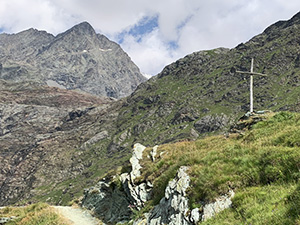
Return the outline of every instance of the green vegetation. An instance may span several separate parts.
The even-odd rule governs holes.
[[[222,49],[217,49],[192,53],[165,67],[162,72],[139,87],[126,101],[125,107],[121,109],[117,123],[120,133],[126,132],[133,135],[122,143],[131,145],[135,142],[139,142],[145,145],[152,145],[189,139],[193,139],[193,125],[204,116],[225,114],[228,118],[228,125],[237,119],[241,113],[249,109],[249,77],[239,74],[230,73],[232,67],[245,71],[250,69],[251,58],[255,58],[254,71],[268,74],[268,77],[255,77],[254,88],[255,110],[269,109],[275,111],[289,110],[294,111],[299,111],[299,101],[300,92],[299,85],[300,63],[298,51],[298,39],[299,27],[291,25],[288,20],[285,25],[279,28],[274,27],[252,39],[248,42],[230,50]]]
[[[228,138],[223,136],[212,136],[192,142],[181,142],[163,145],[158,148],[158,155],[162,155],[154,162],[145,156],[152,150],[148,148],[144,154],[142,180],[148,179],[154,183],[154,194],[155,198],[151,204],[155,205],[164,196],[164,188],[173,177],[180,166],[188,166],[192,184],[189,193],[190,207],[199,207],[203,201],[209,202],[218,196],[226,193],[231,189],[235,190],[236,194],[233,200],[233,207],[225,211],[216,217],[206,222],[205,224],[300,224],[300,187],[298,183],[300,176],[300,134],[299,130],[300,122],[300,114],[285,112],[270,114],[268,119],[257,123],[242,135],[232,133]]]
[[[250,187],[240,190],[233,199],[233,207],[222,212],[212,219],[207,221],[202,225],[241,224],[273,224],[284,225],[299,224],[300,220],[299,219],[300,212],[299,211],[299,190],[297,194],[297,186],[294,184],[282,184],[280,185],[268,185],[256,187]]]
[[[29,206],[23,207],[6,207],[2,209],[0,209],[0,217],[15,217],[17,218],[5,224],[10,225],[64,225],[69,225],[70,223],[68,222],[63,218],[58,215],[53,208],[52,208],[48,205],[44,203],[37,203]]]
[[[226,193],[232,188],[235,192],[232,207],[222,212],[215,217],[203,223],[204,225],[223,224],[300,224],[300,187],[298,183],[300,176],[300,134],[299,130],[300,122],[300,113],[281,112],[276,114],[272,113],[261,116],[265,119],[253,125],[251,129],[239,134],[231,134],[227,137],[223,136],[211,136],[195,141],[185,141],[159,146],[156,162],[147,157],[152,148],[145,149],[142,164],[142,176],[138,179],[152,181],[154,185],[153,195],[154,199],[148,202],[143,210],[134,212],[133,218],[140,218],[155,205],[159,203],[160,199],[164,196],[164,190],[168,183],[175,175],[180,166],[189,166],[189,172],[191,179],[191,186],[188,192],[191,208],[201,207],[203,203],[212,201],[218,196]],[[16,220],[7,224],[66,224],[47,204],[35,204],[24,208],[5,208],[0,211],[0,217],[17,216]],[[55,196],[64,196],[60,191],[67,186],[68,182],[61,183]],[[248,121],[244,121],[245,125],[252,124],[254,120],[250,119]],[[123,170],[118,167],[119,173],[123,172],[128,169],[124,166]],[[91,166],[91,172],[98,169]],[[67,199],[61,199],[64,203]]]
[[[88,150],[84,152],[81,156],[81,160],[86,163],[91,164],[87,168],[84,173],[79,175],[75,178],[69,179],[55,185],[47,185],[37,188],[37,192],[31,201],[37,202],[41,201],[46,202],[50,204],[61,205],[72,205],[72,203],[82,196],[84,188],[94,185],[98,181],[109,173],[113,173],[122,165],[126,164],[130,157],[129,152],[119,152],[112,156],[106,155],[103,149],[102,143],[97,143]]]

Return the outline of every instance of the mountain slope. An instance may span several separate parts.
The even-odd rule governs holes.
[[[233,67],[243,71],[250,71],[251,58],[255,58],[254,71],[269,75],[265,77],[254,77],[254,110],[262,110],[266,109],[299,111],[300,79],[299,55],[300,45],[300,12],[290,20],[277,23],[271,26],[264,32],[244,44],[243,43],[232,49],[217,49],[206,51],[196,52],[185,57],[168,66],[159,74],[139,86],[138,90],[130,96],[120,113],[118,124],[120,132],[131,134],[130,140],[152,145],[159,143],[188,138],[195,138],[199,135],[226,129],[239,117],[249,110],[249,77],[239,74],[230,72]]]
[[[126,53],[121,49],[119,45],[109,40],[104,36],[96,33],[94,29],[86,22],[77,25],[65,32],[56,36],[56,37],[43,31],[39,31],[32,29],[15,34],[10,35],[6,34],[0,34],[0,78],[13,81],[25,81],[32,80],[43,84],[52,83],[63,86],[68,89],[78,89],[90,93],[102,96],[107,96],[117,98],[121,98],[127,96],[134,91],[138,84],[146,80],[141,74],[139,70]]]
[[[29,199],[36,195],[41,191],[43,196],[45,194],[44,189],[38,189],[45,185],[51,190],[59,183],[82,174],[84,169],[91,166],[88,160],[83,161],[81,157],[86,157],[86,154],[93,155],[89,151],[85,151],[85,142],[93,137],[98,133],[102,134],[102,138],[108,137],[107,133],[103,131],[106,127],[101,125],[101,120],[109,120],[112,115],[110,109],[114,108],[114,101],[108,98],[103,98],[68,90],[59,90],[58,88],[42,86],[32,82],[11,83],[6,81],[0,80],[0,159],[1,163],[0,176],[0,204],[5,205],[14,203],[24,199]],[[100,134],[94,138],[102,139]],[[109,114],[105,116],[101,115]]]
[[[79,196],[84,188],[90,185],[111,169],[122,165],[129,158],[131,147],[136,142],[149,146],[182,140],[196,139],[213,133],[228,132],[229,127],[249,109],[249,82],[248,77],[230,72],[233,67],[243,71],[250,71],[251,57],[255,58],[254,72],[268,73],[268,77],[254,77],[254,110],[262,109],[299,111],[300,81],[299,51],[300,35],[300,14],[296,14],[291,20],[277,23],[266,29],[263,33],[232,49],[223,48],[193,53],[165,67],[161,73],[140,85],[135,92],[128,97],[111,104],[75,109],[37,107],[34,102],[22,100],[25,105],[10,105],[11,100],[2,105],[1,117],[2,123],[9,132],[1,137],[1,156],[11,160],[5,161],[5,169],[1,171],[1,181],[6,181],[0,193],[7,193],[0,202],[6,204],[17,202],[24,199],[42,200],[57,204],[65,204],[75,196]],[[45,36],[56,41],[52,41],[48,51],[55,53],[55,49],[64,48],[60,39],[71,39],[73,33],[82,32],[76,28],[56,37]],[[84,40],[88,43],[92,43],[97,39],[92,30],[86,28],[90,38]],[[102,37],[101,48],[107,50],[113,47],[108,40]],[[9,74],[9,70],[17,67],[2,67],[2,75]],[[44,120],[40,118],[51,113],[54,119]],[[39,55],[41,61],[46,59],[42,50]],[[25,136],[25,142],[17,139],[18,135]],[[26,128],[32,135],[22,133]],[[22,165],[39,165],[33,168]],[[29,124],[35,121],[38,123],[33,126]],[[44,101],[37,99],[37,104]],[[30,115],[28,122],[25,115]],[[16,108],[18,113],[12,113]],[[14,142],[19,146],[14,148]],[[37,171],[29,176],[33,170]],[[50,181],[54,185],[47,185]],[[17,124],[16,121],[25,121]]]

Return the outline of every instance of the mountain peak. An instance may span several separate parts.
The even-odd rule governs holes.
[[[70,29],[82,31],[95,33],[95,30],[94,29],[88,22],[84,21],[85,22],[82,22],[76,25],[72,28]]]
[[[63,36],[74,33],[77,36],[92,36],[96,35],[96,33],[94,29],[89,23],[85,21],[85,22],[80,23],[74,26],[65,32],[58,35],[57,37]]]
[[[63,33],[53,36],[41,35],[45,33],[32,29],[28,30],[18,34],[10,36],[0,36],[1,48],[3,45],[3,53],[1,52],[2,59],[8,59],[20,67],[13,67],[7,63],[2,63],[4,69],[0,70],[0,78],[21,81],[34,80],[43,84],[54,81],[68,89],[76,89],[100,96],[107,96],[117,98],[128,96],[145,79],[141,74],[138,68],[131,60],[127,54],[122,50],[120,46],[102,35],[96,33],[93,27],[86,21],[76,25]]]
[[[94,29],[89,23],[85,21],[86,22],[83,22],[74,26],[74,27],[69,30],[77,32],[75,33],[78,34],[83,34],[87,35],[88,34],[92,36],[97,34],[96,33]]]

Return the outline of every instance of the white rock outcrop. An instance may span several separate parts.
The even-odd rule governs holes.
[[[190,178],[187,173],[188,167],[181,167],[178,172],[175,178],[170,182],[165,190],[165,197],[161,199],[160,203],[150,212],[148,219],[147,224],[154,225],[167,224],[172,225],[176,225],[180,224],[183,225],[187,225],[191,224],[188,217],[187,217],[189,209],[188,204],[188,200],[186,196],[186,191],[189,186]]]
[[[232,203],[231,199],[233,198],[235,194],[233,190],[230,190],[228,194],[219,197],[212,203],[206,204],[203,209],[202,221],[205,221],[213,217],[218,213],[230,207],[231,207]]]
[[[138,143],[136,145],[135,143],[133,150],[133,154],[131,158],[130,157],[130,162],[132,166],[132,171],[130,173],[130,177],[132,181],[135,181],[133,180],[141,175],[140,170],[142,168],[139,162],[143,157],[143,151],[144,151],[146,147]]]
[[[155,145],[150,153],[151,160],[154,162],[156,158],[155,158],[157,154],[158,145],[156,145],[156,147]]]
[[[153,186],[148,180],[141,183],[136,183],[135,179],[141,176],[141,167],[140,162],[143,158],[143,152],[146,147],[140,144],[135,144],[133,150],[132,156],[130,160],[132,168],[131,173],[124,173],[119,176],[120,183],[116,184],[116,176],[112,181],[111,179],[100,181],[96,186],[86,190],[82,205],[92,211],[105,222],[114,224],[118,222],[129,221],[133,210],[140,210],[144,207],[145,203],[151,199]],[[191,210],[189,207],[189,200],[187,194],[187,190],[190,186],[190,178],[187,172],[189,168],[185,166],[181,166],[178,170],[175,178],[169,182],[165,190],[165,195],[160,201],[149,213],[145,213],[143,217],[131,222],[135,225],[159,225],[163,224],[174,225],[193,225],[206,220],[214,216],[218,213],[227,208],[231,207],[234,192],[230,191],[227,195],[220,196],[213,203],[202,204],[202,209],[196,208]],[[148,157],[154,161],[157,153],[157,146],[155,146]]]

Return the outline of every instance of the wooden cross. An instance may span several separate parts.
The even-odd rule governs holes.
[[[253,75],[266,76],[267,76],[267,75],[259,73],[253,72],[254,59],[252,57],[251,62],[251,67],[250,72],[242,71],[234,71],[238,73],[250,75],[250,113],[253,113]]]

